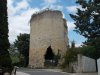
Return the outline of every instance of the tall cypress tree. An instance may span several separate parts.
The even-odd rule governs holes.
[[[0,68],[5,69],[12,67],[11,66],[11,61],[8,50],[10,43],[9,45],[8,36],[8,23],[7,10],[7,0],[0,0]]]

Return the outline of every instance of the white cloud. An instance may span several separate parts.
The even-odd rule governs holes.
[[[14,15],[19,12],[23,10],[27,10],[29,6],[28,1],[29,0],[23,0],[17,3],[16,6],[13,6],[14,0],[8,0],[8,9],[9,15]]]
[[[79,4],[78,6],[74,5],[76,6],[70,6],[66,7],[67,11],[71,13],[76,13],[77,12],[77,8],[82,9],[82,8]]]
[[[55,9],[58,10],[62,10],[63,8],[64,7],[55,3],[57,3],[61,1],[59,0],[43,0],[43,4],[41,5],[43,5],[43,9],[46,9],[47,8],[55,10]]]
[[[51,5],[50,7],[51,9],[62,10],[63,8],[63,6],[59,5]]]
[[[52,4],[57,2],[59,0],[43,0],[45,4]]]
[[[65,15],[62,11],[63,17],[64,19],[65,17]]]
[[[55,10],[62,10],[63,8],[63,6],[59,5],[51,5],[49,6],[47,5],[45,6],[41,9],[47,9],[47,8]]]
[[[14,0],[7,0],[8,2],[7,1],[8,5],[7,3],[8,9],[8,16],[10,16],[15,13],[14,7],[12,5]]]
[[[39,11],[39,9],[37,8],[32,9],[29,5],[28,2],[28,0],[22,0],[21,2],[17,3],[16,7],[13,6],[13,4],[14,0],[8,0],[8,16],[9,30],[9,37],[10,43],[13,43],[16,38],[19,34],[20,33],[30,33],[30,28],[29,21],[31,17],[31,15],[37,11]],[[22,10],[22,9],[26,9],[23,11]],[[15,14],[18,13],[20,14]],[[21,10],[22,12],[20,12]]]
[[[80,46],[84,44],[81,43],[77,43],[76,42],[75,47],[82,47]]]
[[[75,40],[75,47],[81,47],[83,44],[79,42],[76,42]],[[71,42],[69,42],[70,47],[71,46]]]
[[[75,26],[74,22],[70,21],[72,22],[68,21],[67,20],[68,31],[72,30],[76,27]]]
[[[20,11],[21,9],[25,9],[29,7],[29,5],[27,1],[28,0],[22,0],[21,2],[17,3],[17,6],[15,8],[16,11]]]

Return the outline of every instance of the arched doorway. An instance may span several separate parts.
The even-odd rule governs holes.
[[[47,66],[53,66],[54,62],[54,54],[52,49],[51,46],[49,46],[46,51],[45,55],[44,56],[45,60],[44,65]]]

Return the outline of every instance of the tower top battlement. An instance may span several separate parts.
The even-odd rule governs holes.
[[[36,20],[39,16],[39,18],[45,15],[46,16],[50,16],[62,17],[63,19],[63,15],[61,11],[57,10],[54,10],[47,9],[34,13],[31,17],[31,18],[30,22]],[[56,16],[56,15],[57,15],[58,16]]]

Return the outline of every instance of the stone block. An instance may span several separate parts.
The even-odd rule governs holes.
[[[83,67],[82,65],[83,71],[84,72],[96,72],[96,64],[94,59],[84,56],[82,58]]]
[[[98,75],[100,75],[100,57],[97,61],[98,67]]]
[[[78,68],[77,72],[96,72],[96,64],[94,59],[84,56],[80,55],[78,55]]]

